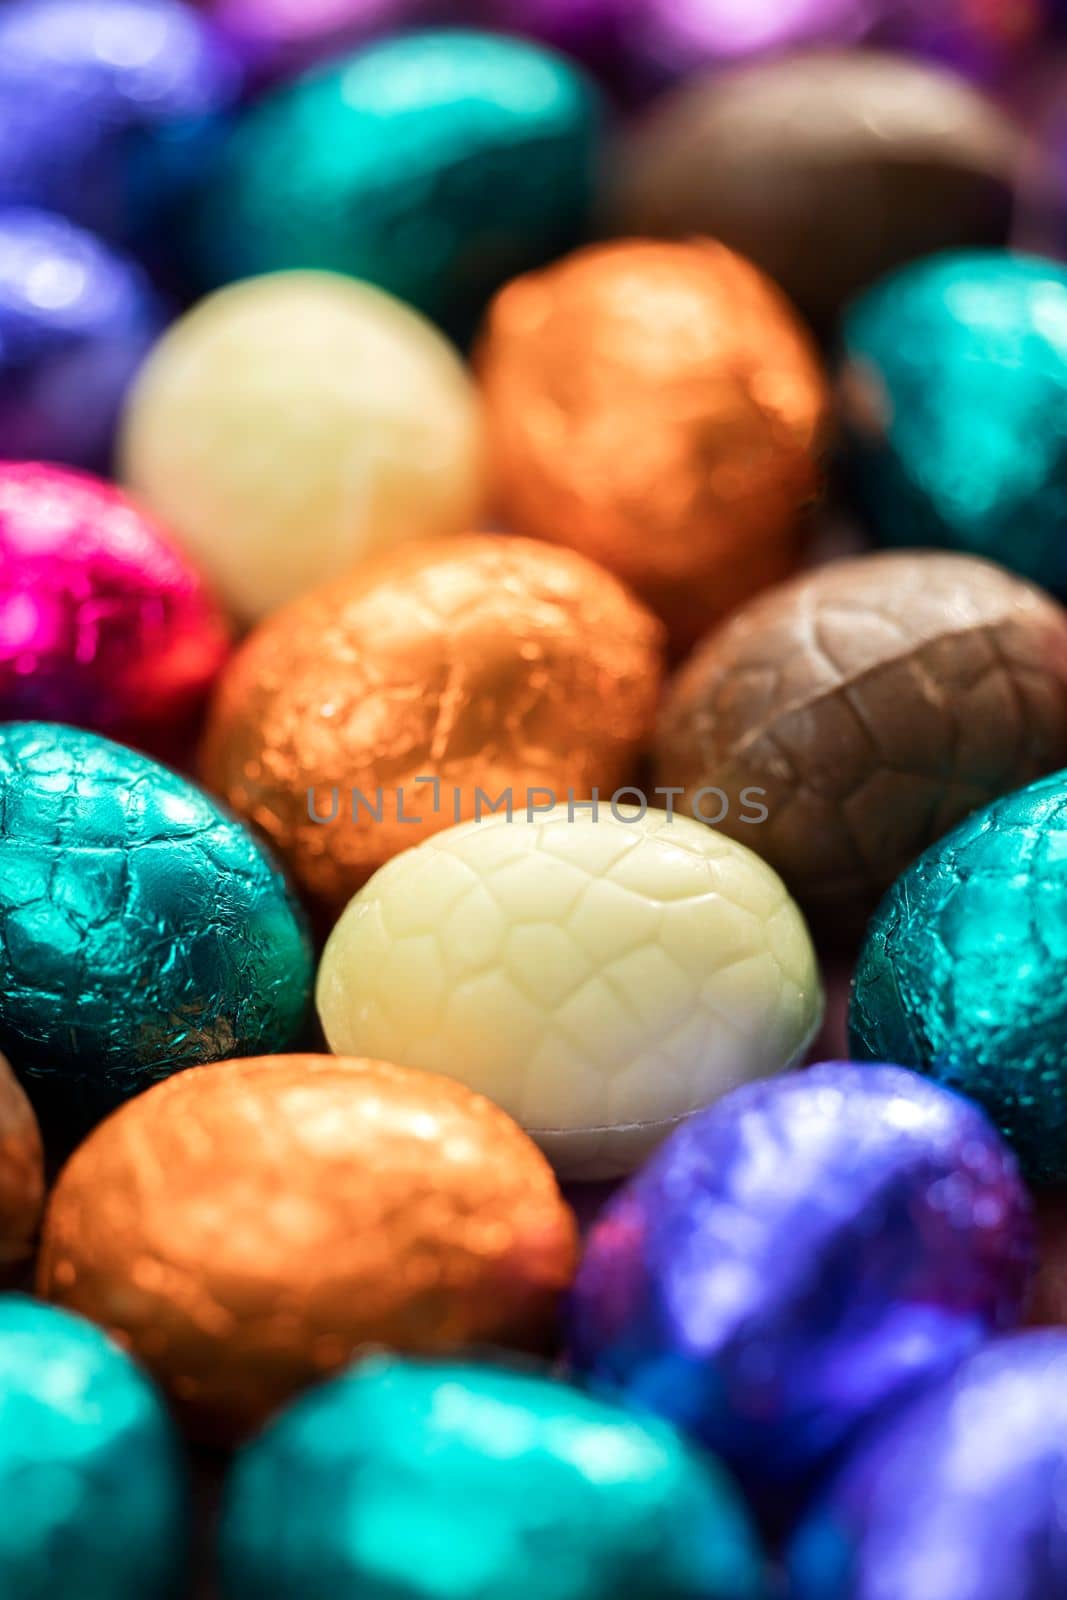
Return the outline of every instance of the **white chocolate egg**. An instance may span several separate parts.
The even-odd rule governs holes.
[[[130,395],[123,426],[122,458],[125,481],[195,557],[235,616],[252,622],[318,583],[342,575],[370,556],[404,541],[466,532],[478,520],[486,490],[481,404],[471,378],[451,344],[418,313],[367,284],[332,273],[288,272],[240,282],[206,299],[173,326],[151,354]]]
[[[350,902],[326,945],[318,981],[319,1014],[332,1051],[383,1058],[451,1075],[497,1102],[527,1129],[566,1177],[612,1177],[633,1168],[674,1125],[743,1082],[783,1071],[802,1057],[821,1019],[822,997],[815,956],[803,917],[776,874],[754,852],[695,821],[659,811],[613,811],[603,802],[596,818],[576,807],[509,821],[503,813],[443,832],[388,862]]]

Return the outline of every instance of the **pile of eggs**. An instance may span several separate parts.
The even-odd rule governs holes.
[[[227,1600],[1048,1600],[1067,1588],[1061,1493],[1067,1458],[1067,308],[1067,188],[1054,57],[1064,24],[1052,0],[1003,7],[877,0],[8,0],[0,5],[0,1293],[0,1594],[23,1600],[204,1600],[203,1550]]]

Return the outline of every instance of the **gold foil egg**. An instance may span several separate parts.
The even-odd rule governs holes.
[[[266,834],[300,883],[322,906],[339,910],[370,875],[397,852],[510,796],[522,808],[534,790],[539,798],[614,792],[627,779],[654,722],[662,672],[660,624],[610,575],[575,553],[532,541],[485,534],[407,548],[301,600],[261,625],[232,660],[221,678],[202,749],[204,778],[232,807]]]
[[[244,1435],[299,1390],[340,1368],[365,1344],[378,1344],[412,1352],[437,1352],[484,1341],[538,1348],[550,1337],[557,1295],[570,1283],[576,1250],[574,1222],[543,1156],[506,1114],[454,1081],[372,1061],[308,1055],[232,1061],[180,1074],[123,1106],[82,1144],[59,1179],[46,1217],[38,1280],[41,1294],[107,1328],[156,1376],[197,1436],[225,1440]]]
[[[812,340],[779,290],[751,263],[714,242],[669,243],[627,241],[590,248],[509,285],[494,300],[480,352],[479,367],[488,413],[491,466],[501,512],[516,531],[574,547],[622,576],[666,620],[676,646],[686,646],[720,615],[794,569],[802,551],[806,509],[820,492],[829,403],[827,382]]]
[[[44,1183],[42,1143],[35,1115],[29,1102],[6,1060],[0,1055],[0,1277],[6,1276],[30,1258],[44,1199]]]

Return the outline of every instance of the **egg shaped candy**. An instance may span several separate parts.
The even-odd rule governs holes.
[[[547,814],[502,814],[456,828],[394,859],[355,897],[330,936],[320,967],[316,1003],[332,1050],[378,1054],[461,1079],[511,1112],[569,1177],[608,1177],[628,1170],[675,1125],[740,1082],[783,1070],[801,1058],[820,1021],[822,998],[813,950],[803,920],[776,875],[749,851],[688,818],[606,804],[594,819],[587,807],[563,806]]]
[[[1061,771],[978,812],[927,851],[892,887],[874,916],[856,967],[850,1019],[851,1047],[859,1060],[895,1058],[982,1103],[1018,1152],[1031,1179],[1052,1185],[1067,1180],[1067,999],[1061,974],[1067,942],[1067,774]]]
[[[1053,261],[992,251],[950,254],[914,264],[877,285],[852,307],[844,323],[843,409],[849,433],[854,493],[873,531],[882,542],[937,545],[990,557],[1057,593],[1067,593],[1067,547],[1061,534],[1067,507],[1067,267]]]
[[[1062,1486],[1067,1463],[1064,1441],[1067,1424],[1067,1338],[1059,1334],[1031,1333],[997,1341],[972,1357],[948,1381],[870,1434],[809,1512],[789,1551],[790,1595],[799,1600],[881,1600],[928,1600],[934,1593],[957,1600],[1047,1600],[1067,1586],[1067,1543],[1063,1527]]]
[[[273,863],[252,837],[194,786],[148,758],[98,736],[58,724],[10,723],[0,726],[0,1046],[13,1061],[39,1113],[64,1131],[78,1130],[158,1079],[200,1062],[285,1047],[303,1025],[312,973],[312,953],[302,919]]]
[[[327,268],[375,283],[459,334],[470,331],[492,292],[509,277],[569,250],[583,235],[592,206],[600,154],[600,105],[594,90],[572,64],[524,40],[458,30],[399,35],[281,89],[248,109],[207,189],[197,238],[205,277],[213,283],[289,268]]]
[[[733,1486],[715,1464],[691,1451],[669,1430],[547,1379],[491,1367],[418,1364],[378,1358],[299,1401],[239,1456],[225,1493],[221,1539],[225,1595],[232,1600],[435,1600],[445,1592],[479,1600],[534,1593],[541,1600],[613,1600],[622,1592],[641,1600],[761,1600],[766,1593],[760,1552],[746,1512]]]
[[[0,463],[0,719],[40,718],[71,722],[152,746],[172,741],[197,711],[228,650],[228,628],[199,574],[173,546],[163,530],[118,491],[104,482],[52,466]]]
[[[674,681],[661,714],[657,752],[658,781],[681,788],[680,808],[693,808],[764,856],[827,934],[858,933],[883,892],[920,852],[969,812],[1067,761],[1067,614],[1043,593],[989,563],[958,556],[911,550],[836,561],[750,603],[703,645]],[[760,802],[764,821],[736,802],[746,794]],[[723,794],[735,802],[720,818]]]
[[[211,16],[220,25],[257,78],[288,76],[317,60],[326,60],[374,35],[416,26],[441,10],[440,0],[207,0]],[[465,13],[470,7],[464,2],[461,8]]]
[[[212,578],[228,607],[243,620],[252,622],[321,581],[342,575],[374,553],[412,539],[464,532],[478,516],[484,493],[483,434],[477,395],[454,349],[420,317],[376,289],[330,274],[293,272],[237,285],[201,303],[174,326],[152,354],[130,397],[124,422],[123,458],[126,483],[167,525]]]
[[[476,535],[403,551],[293,605],[259,627],[221,677],[202,747],[202,765],[208,784],[271,839],[302,886],[325,908],[338,912],[379,865],[434,832],[508,802],[520,809],[572,790],[583,797],[599,786],[608,796],[631,777],[631,767],[652,730],[662,671],[660,631],[654,619],[608,574],[574,554],[520,539]]]
[[[0,1055],[0,1279],[20,1267],[32,1256],[37,1228],[44,1201],[43,1149],[37,1121],[29,1102],[6,1060]]]
[[[117,420],[129,383],[164,326],[165,314],[145,275],[135,263],[68,221],[34,209],[0,210],[0,458],[61,461],[84,467],[106,467]]]
[[[666,620],[675,645],[686,646],[724,612],[794,570],[803,546],[803,511],[819,494],[828,397],[825,380],[809,336],[773,285],[753,266],[710,240],[672,245],[630,241],[591,248],[508,286],[494,301],[480,355],[496,492],[505,518],[514,530],[575,548],[619,574]]]
[[[635,1406],[665,1415],[724,1456],[754,1493],[771,1504],[781,1488],[801,1483],[850,1437],[860,1423],[958,1362],[995,1330],[1012,1327],[1020,1316],[1032,1250],[1031,1210],[1014,1159],[978,1108],[902,1068],[833,1062],[770,1082],[743,1087],[677,1132],[607,1206],[589,1239],[571,1302],[569,1352],[580,1373]]]
[[[88,1322],[19,1295],[0,1297],[0,1488],[5,1513],[0,1548],[0,1590],[19,1600],[55,1600],[62,1595],[87,1600],[172,1600],[184,1567],[186,1491],[178,1445],[164,1407],[152,1387],[124,1353]]]
[[[556,1301],[575,1265],[575,1227],[546,1161],[508,1117],[455,1082],[373,1061],[294,1056],[235,1061],[180,1075],[132,1102],[94,1132],[69,1161],[52,1196],[43,1236],[38,1279],[40,1292],[106,1326],[154,1372],[197,1435],[226,1440],[254,1428],[294,1393],[339,1369],[366,1343],[426,1353],[484,1342],[539,1347],[550,1335]]]

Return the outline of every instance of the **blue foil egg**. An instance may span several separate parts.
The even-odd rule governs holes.
[[[0,1049],[14,1065],[46,1126],[79,1131],[129,1096],[185,1067],[226,1058],[283,1051],[297,1037],[308,1009],[313,959],[304,922],[275,866],[249,833],[193,785],[148,758],[99,736],[57,724],[11,723],[0,726]]]
[[[31,209],[0,210],[0,458],[49,461],[102,469],[108,462],[116,422],[129,383],[166,323],[164,311],[142,270],[135,263],[63,218]]]
[[[1030,1207],[1012,1155],[977,1107],[896,1066],[863,1067],[837,1062],[741,1089],[680,1128],[608,1205],[590,1236],[570,1307],[570,1353],[576,1369],[630,1403],[664,1415],[720,1454],[765,1504],[827,1460],[865,1419],[966,1355],[994,1330],[1013,1326],[1019,1316],[1031,1258]]]
[[[505,280],[567,251],[583,234],[593,199],[600,144],[599,102],[593,87],[567,61],[523,40],[455,30],[389,38],[274,93],[248,109],[206,191],[194,245],[206,280],[215,283],[288,268],[326,268],[369,280],[458,332],[468,332],[494,290]]]
[[[1067,1335],[1035,1332],[997,1341],[969,1359],[949,1381],[906,1408],[888,1426],[872,1432],[806,1518],[789,1552],[790,1600],[1019,1600],[1050,1600],[1067,1592],[1067,1536],[1062,1505],[1067,1468]]]
[[[920,261],[883,280],[855,303],[844,319],[841,391],[855,497],[878,539],[887,545],[946,547],[987,557],[1062,595],[1067,587],[1067,267],[1052,261],[993,250],[946,254]]]
[[[1030,1178],[1043,1184],[1067,1181],[1067,915],[1067,771],[1039,781],[979,811],[924,853],[892,886],[871,923],[855,972],[850,1019],[851,1049],[859,1061],[892,1057],[981,1102],[1017,1151]]]
[[[222,1528],[223,1583],[228,1600],[515,1600],[522,1595],[549,1600],[757,1600],[765,1594],[759,1550],[737,1493],[716,1464],[695,1454],[668,1428],[641,1420],[555,1382],[491,1367],[420,1364],[379,1357],[299,1400],[240,1455],[226,1491]]]
[[[164,1407],[147,1378],[98,1328],[77,1317],[19,1295],[4,1295],[0,1305],[0,1594],[19,1600],[170,1600],[183,1567],[186,1491],[177,1441]]]

